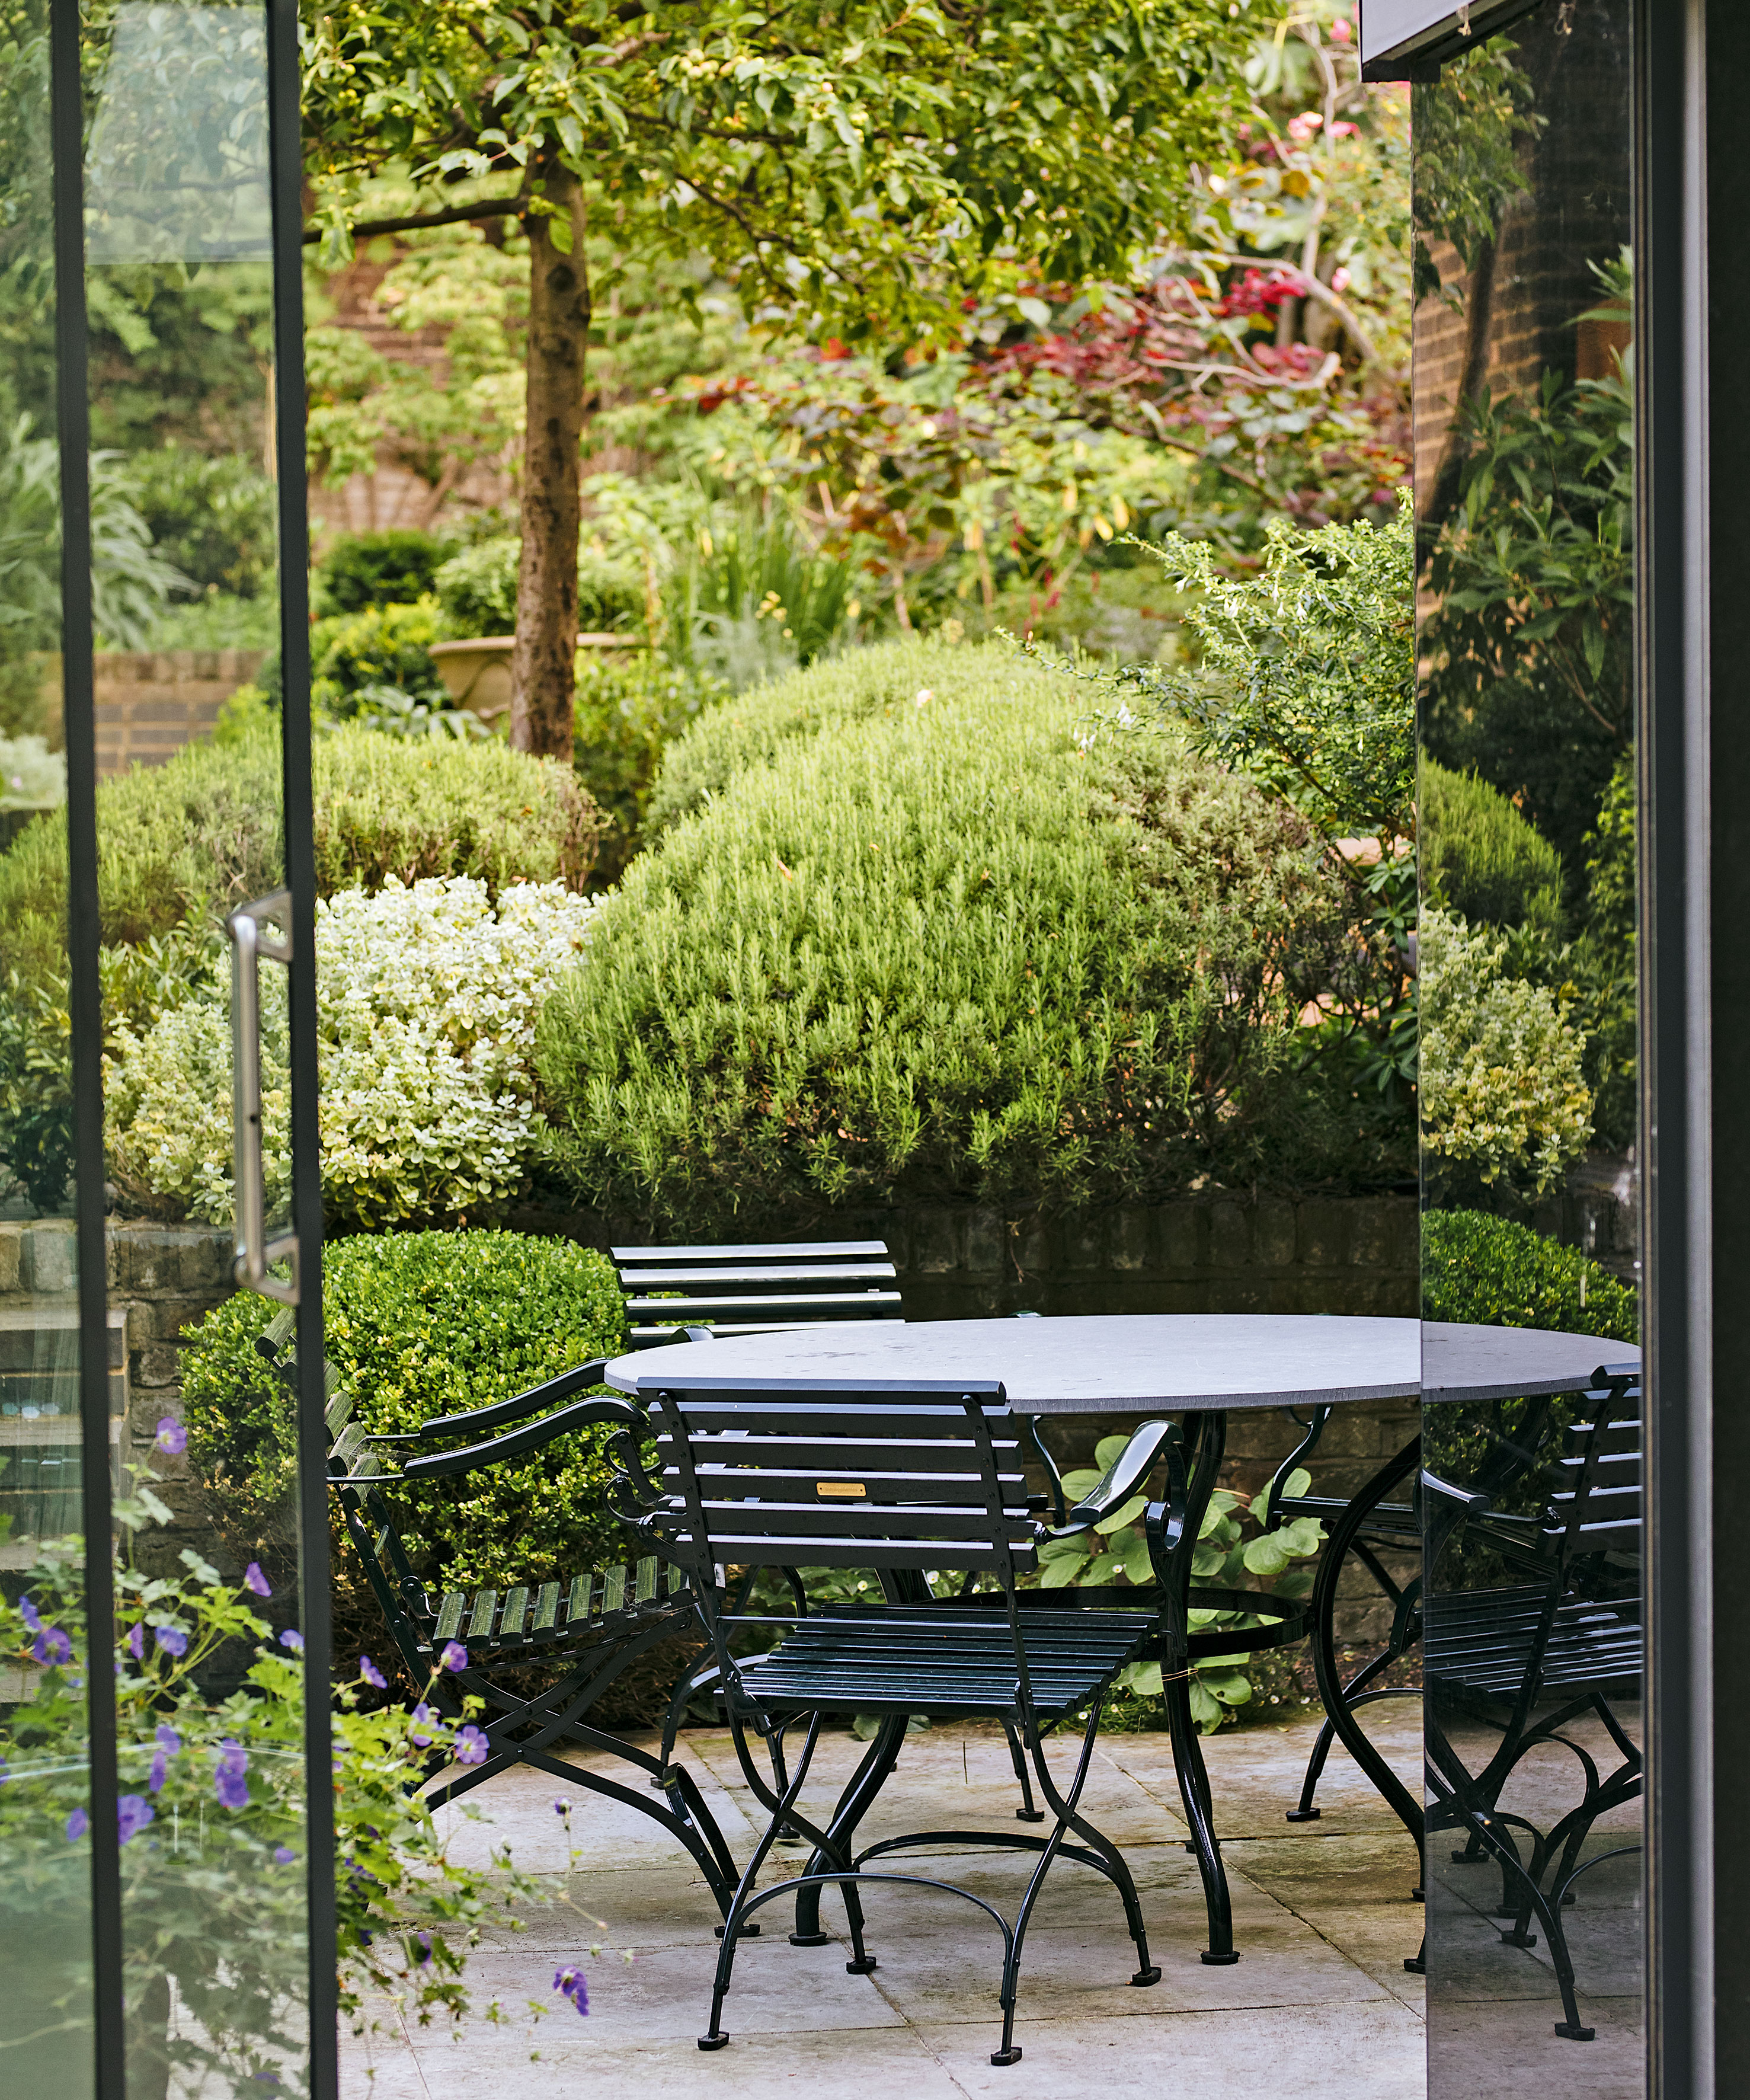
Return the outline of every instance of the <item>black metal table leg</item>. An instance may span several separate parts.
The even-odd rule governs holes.
[[[1415,1470],[1420,1458],[1420,1436],[1399,1452],[1355,1494],[1333,1524],[1317,1569],[1313,1591],[1311,1643],[1318,1688],[1332,1728],[1422,1851],[1424,1842],[1423,1811],[1369,1740],[1343,1696],[1344,1688],[1337,1660],[1334,1623],[1338,1590],[1342,1565],[1354,1542],[1378,1506]]]

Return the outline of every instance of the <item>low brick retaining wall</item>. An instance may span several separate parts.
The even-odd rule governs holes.
[[[251,681],[266,658],[259,650],[227,649],[155,652],[102,651],[95,658],[95,692],[98,770],[103,777],[125,771],[135,764],[161,764],[177,749],[210,732],[223,702],[241,686]]]

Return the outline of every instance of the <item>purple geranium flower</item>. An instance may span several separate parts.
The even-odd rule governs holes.
[[[433,1710],[425,1702],[421,1702],[414,1708],[412,1719],[417,1723],[430,1723],[434,1719]],[[433,1739],[430,1734],[421,1734],[416,1731],[410,1733],[411,1742],[420,1747],[428,1747]]]
[[[144,1653],[144,1626],[143,1621],[136,1621],[130,1630],[126,1644],[136,1661],[143,1661]]]
[[[244,1577],[244,1586],[255,1595],[265,1598],[272,1595],[271,1586],[258,1564],[253,1561],[246,1568]]]
[[[155,1794],[162,1789],[167,1774],[167,1764],[165,1754],[161,1749],[155,1754],[149,1772],[148,1783],[148,1791]]]
[[[68,1817],[65,1826],[66,1838],[71,1843],[83,1838],[89,1827],[89,1819],[84,1808],[76,1808]]]
[[[555,1972],[553,1988],[572,2002],[580,2014],[587,2016],[588,2007],[586,1981],[581,1970],[575,1967],[568,1966]]]
[[[568,1812],[570,1804],[564,1799],[555,1799],[552,1804],[554,1813],[563,1818]]]
[[[281,1645],[294,1654],[302,1654],[305,1644],[302,1634],[295,1629],[288,1628],[281,1632],[279,1638]]]
[[[418,1966],[429,1965],[432,1959],[432,1944],[430,1933],[421,1930],[414,1934],[413,1938],[419,1944],[422,1950],[417,1957]]]
[[[154,1440],[156,1448],[170,1455],[181,1455],[186,1449],[188,1436],[186,1428],[173,1417],[166,1416],[159,1419]]]
[[[179,1754],[183,1746],[182,1739],[175,1729],[166,1724],[160,1724],[155,1732],[155,1740],[161,1749],[171,1755]]]
[[[293,1849],[283,1845],[276,1848],[272,1856],[277,1864],[286,1865],[294,1863],[298,1856]]]
[[[454,1746],[454,1756],[456,1762],[465,1765],[474,1765],[485,1762],[489,1754],[490,1745],[487,1735],[475,1725],[469,1723],[462,1727],[456,1736]]]
[[[469,1666],[468,1650],[460,1643],[452,1640],[446,1643],[439,1658],[440,1667],[456,1673]]]
[[[154,1629],[154,1639],[158,1648],[174,1657],[180,1657],[186,1654],[188,1643],[187,1634],[172,1626],[159,1626]]]
[[[136,1834],[155,1820],[155,1810],[139,1794],[126,1794],[120,1797],[117,1802],[119,1841],[124,1846]]]
[[[28,1630],[34,1635],[42,1630],[41,1618],[31,1597],[27,1595],[20,1599],[18,1608]]]
[[[37,1632],[30,1652],[39,1664],[58,1665],[69,1661],[72,1655],[72,1644],[67,1635],[61,1630],[51,1628]]]
[[[386,1688],[387,1679],[368,1655],[361,1655],[359,1658],[359,1675],[363,1680],[377,1688]]]
[[[233,1810],[249,1805],[249,1796],[245,1778],[248,1760],[246,1749],[234,1738],[223,1740],[221,1757],[215,1770],[215,1792],[221,1804]]]

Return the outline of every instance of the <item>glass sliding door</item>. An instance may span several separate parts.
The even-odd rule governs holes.
[[[1545,3],[1463,49],[1414,89],[1430,2095],[1461,2100],[1538,2080],[1571,2096],[1638,2096],[1643,2090],[1633,298],[1630,0]],[[1444,1401],[1436,1369],[1445,1322],[1549,1329],[1592,1338],[1601,1373],[1580,1390]]]
[[[291,1043],[314,1012],[307,918],[308,793],[295,45],[292,10],[174,0],[25,0],[0,51],[0,754],[11,794],[0,792],[0,2089],[133,2100],[259,2091],[333,2093],[333,1912],[320,1394],[286,1395],[268,1424],[267,1486],[236,1516],[198,1492],[177,1345],[185,1326],[243,1282],[288,1297],[320,1277],[320,1210],[307,1199],[316,1133]],[[232,1235],[240,1161],[233,1157],[233,957],[227,919],[259,901],[261,1103],[240,1163],[264,1137],[261,1209]]]

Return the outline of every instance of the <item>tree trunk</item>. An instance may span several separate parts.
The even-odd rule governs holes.
[[[531,214],[527,221],[531,263],[527,368],[527,424],[521,501],[521,540],[509,740],[515,748],[568,759],[571,757],[578,612],[577,575],[580,509],[580,442],[584,409],[585,356],[590,311],[581,185],[575,174],[553,159],[544,170],[541,189],[558,217]],[[570,227],[570,253],[563,253],[553,237],[556,224]]]

